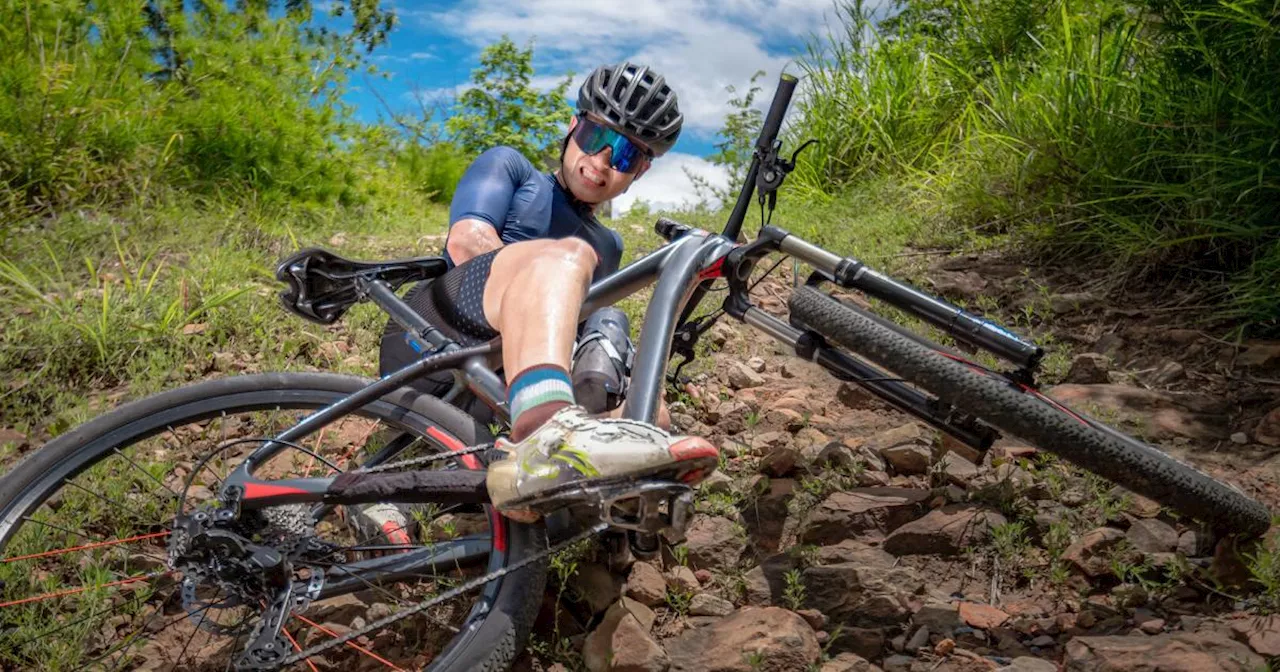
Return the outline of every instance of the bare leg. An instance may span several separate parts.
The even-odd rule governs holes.
[[[529,523],[541,516],[538,506],[556,507],[553,497],[538,504],[538,498],[585,480],[634,477],[652,478],[694,484],[716,468],[718,451],[705,440],[694,437],[673,437],[660,429],[627,423],[628,431],[619,431],[568,407],[572,400],[568,373],[581,310],[598,257],[584,241],[571,238],[553,241],[527,241],[506,246],[493,257],[483,299],[485,318],[502,336],[503,364],[508,378],[513,420],[509,440],[497,443],[506,455],[490,463],[486,480],[491,502],[506,516]]]
[[[549,364],[568,370],[582,305],[598,260],[594,250],[585,242],[575,237],[558,240],[523,241],[506,246],[494,256],[483,299],[485,317],[502,338],[503,366],[509,380],[531,366]]]

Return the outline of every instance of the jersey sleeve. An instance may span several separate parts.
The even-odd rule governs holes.
[[[517,151],[509,147],[497,147],[486,151],[476,158],[467,169],[457,185],[450,209],[450,225],[462,219],[471,218],[489,222],[501,235],[516,191],[533,175],[534,168],[530,162]]]

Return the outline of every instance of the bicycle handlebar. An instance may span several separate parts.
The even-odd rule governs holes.
[[[756,147],[736,203],[722,234],[731,241],[737,240],[754,192],[761,162],[760,157],[771,150],[780,130],[782,121],[798,81],[795,76],[783,73],[779,78],[779,83],[757,140]]]
[[[782,121],[798,81],[796,77],[784,73],[780,77],[779,84],[761,130],[756,146],[761,152],[767,152],[772,146],[780,129]]]

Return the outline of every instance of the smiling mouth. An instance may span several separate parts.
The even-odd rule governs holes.
[[[584,165],[580,167],[580,173],[585,180],[597,187],[603,187],[606,185],[606,181],[603,175],[589,166]]]

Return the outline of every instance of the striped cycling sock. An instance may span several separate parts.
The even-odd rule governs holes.
[[[575,403],[571,380],[566,369],[552,365],[539,365],[524,370],[514,377],[508,388],[508,400],[512,421],[511,441],[519,442],[536,430],[559,410]]]

